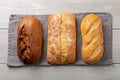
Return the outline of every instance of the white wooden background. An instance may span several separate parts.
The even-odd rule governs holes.
[[[0,80],[81,80],[120,80],[120,36],[119,38],[120,32],[120,0],[0,0]],[[113,18],[113,60],[114,64],[110,66],[68,66],[48,67],[35,67],[37,66],[27,67],[11,68],[7,67],[6,62],[7,62],[8,46],[8,30],[9,16],[12,14],[38,14],[36,15],[42,14],[46,14],[58,12],[62,12],[60,11],[71,12],[76,12],[74,13],[82,12],[109,12],[112,14]]]

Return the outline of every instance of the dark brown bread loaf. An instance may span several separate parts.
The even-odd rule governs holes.
[[[17,32],[17,52],[18,56],[22,62],[26,64],[35,63],[39,61],[41,57],[42,41],[42,29],[40,21],[35,17],[33,16],[26,16],[22,18],[18,25]]]

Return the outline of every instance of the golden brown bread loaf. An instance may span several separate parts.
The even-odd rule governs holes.
[[[33,16],[26,16],[22,18],[18,25],[17,32],[18,36],[17,34],[17,52],[18,56],[20,59],[21,60],[25,63],[27,64],[31,63],[35,63],[39,61],[41,57],[42,41],[42,29],[40,21],[35,17]]]
[[[75,15],[72,13],[59,13],[57,14],[53,14],[49,15],[48,20],[48,38],[47,53],[47,61],[51,64],[62,64],[73,63],[75,61],[76,53],[76,24]]]
[[[85,63],[93,64],[97,63],[101,58],[103,54],[104,50],[103,37],[102,26],[102,22],[100,18],[101,17],[96,16],[98,15],[92,14],[88,14],[88,15],[84,17],[81,23],[81,24],[80,28],[81,26],[82,40],[82,57],[83,61],[87,62]]]

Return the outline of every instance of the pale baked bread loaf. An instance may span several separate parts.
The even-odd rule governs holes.
[[[53,14],[49,15],[48,20],[48,38],[47,53],[47,61],[51,64],[62,64],[73,63],[75,61],[76,53],[76,24],[75,15],[72,13],[59,13],[57,14]]]
[[[89,14],[85,16],[82,21],[81,24],[80,29],[81,27],[82,39],[82,57],[83,61],[87,62],[85,63],[93,64],[97,63],[101,58],[103,54],[104,50],[103,35],[102,26],[102,22],[99,16],[98,16],[94,14]]]
[[[24,16],[20,21],[18,25],[17,32],[17,52],[18,56],[22,62],[26,64],[35,63],[39,61],[41,57],[42,43],[42,29],[40,21],[35,17],[33,16]]]

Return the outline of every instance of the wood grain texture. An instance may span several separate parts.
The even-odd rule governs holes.
[[[55,67],[57,66],[51,67],[29,67],[11,68],[7,67],[6,64],[1,64],[0,67],[0,80],[9,80],[7,79],[12,80],[61,80],[62,77],[62,80],[81,80],[79,79],[85,80],[89,80],[87,79],[92,80],[119,80],[120,78],[119,76],[120,72],[120,65],[118,64],[117,64],[110,66],[85,66],[87,67],[83,66],[59,66]]]
[[[20,0],[6,1],[1,0],[0,3],[0,15],[2,15],[1,18],[0,28],[8,28],[8,24],[9,20],[8,21],[10,14],[40,14],[38,15],[42,14],[46,14],[58,12],[72,12],[76,13],[85,12],[107,12],[112,13],[113,17],[113,28],[119,28],[120,26],[117,25],[120,25],[119,20],[120,22],[120,18],[119,14],[120,14],[119,8],[120,6],[118,1],[117,0],[111,1],[113,0],[96,0],[98,1],[94,0],[95,1],[91,0],[90,1],[86,0],[72,1],[73,0],[68,1],[62,0],[58,0],[53,3],[52,1],[48,0],[28,0],[22,1]]]
[[[113,30],[113,44],[112,42],[113,46],[113,59],[114,63],[120,63],[120,41],[119,43],[120,39],[120,36],[119,38],[120,32],[119,28],[118,30]]]
[[[6,63],[7,62],[7,58],[8,46],[8,30],[1,30],[0,28],[0,55],[1,53],[0,58],[0,63]]]
[[[48,0],[7,0],[9,1],[4,0],[0,0],[0,16],[1,14],[0,21],[0,64],[0,80],[24,80],[61,80],[62,77],[62,80],[77,80],[81,79],[86,80],[120,80],[120,75],[119,77],[120,71],[120,52],[119,54],[120,48],[120,36],[119,38],[120,30],[120,11],[119,9],[120,5],[120,1],[118,0],[68,0],[57,0],[53,2],[54,1]],[[97,67],[91,66],[75,66],[77,67],[71,66],[70,65],[68,69],[68,66],[48,67],[30,67],[10,68],[6,66],[7,57],[8,49],[8,29],[7,31],[9,19],[10,14],[47,14],[57,12],[62,12],[60,11],[72,12],[76,12],[74,13],[81,12],[89,12],[93,11],[98,12],[108,12],[112,13],[113,17],[113,59],[114,63],[118,63],[111,66],[95,66]]]

